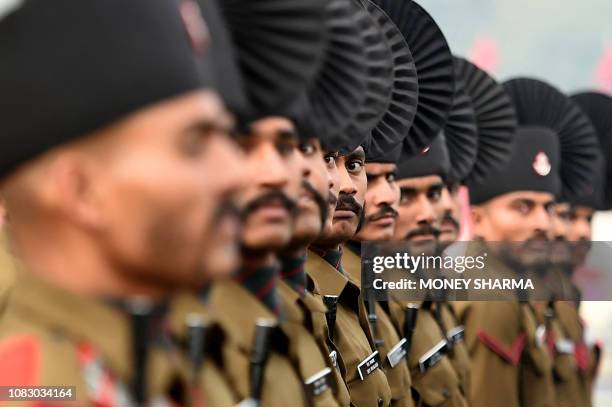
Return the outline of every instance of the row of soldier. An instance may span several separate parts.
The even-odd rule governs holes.
[[[588,250],[592,213],[606,208],[605,163],[611,134],[612,99],[592,92],[570,98],[543,81],[521,77],[501,84],[467,60],[453,56],[440,28],[425,10],[412,0],[133,0],[129,1],[17,0],[0,12],[2,115],[0,192],[6,213],[0,291],[0,386],[76,386],[77,405],[116,406],[166,404],[218,407],[238,405],[286,406],[589,406],[599,347],[587,341],[576,302],[507,300],[498,302],[376,301],[361,289],[360,241],[408,241],[416,251],[441,251],[458,239],[461,225],[460,190],[469,190],[474,236],[481,241],[525,243],[520,254],[499,252],[496,266],[502,274],[511,258],[531,270],[551,266],[566,286]],[[541,241],[580,241],[584,256],[557,262],[541,255]]]

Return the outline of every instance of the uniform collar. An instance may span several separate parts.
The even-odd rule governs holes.
[[[313,281],[314,285],[314,290],[317,294],[324,295],[331,295],[340,296],[349,282],[347,276],[341,273],[322,257],[318,254],[310,250],[309,249],[307,256],[305,267],[307,273]]]
[[[278,322],[278,318],[262,303],[246,289],[234,281],[229,280],[215,284],[211,290],[209,305],[217,320],[227,335],[229,341],[248,352],[251,349],[257,320],[261,318]]]
[[[302,324],[304,320],[304,313],[299,304],[301,297],[297,291],[290,286],[288,282],[281,280],[278,285],[279,293],[283,309],[283,315],[287,321]]]
[[[314,293],[322,295],[333,295],[338,297],[357,312],[359,311],[359,301],[360,289],[359,285],[346,274],[342,273],[317,254],[309,250],[305,267],[307,273],[314,282]]]
[[[342,259],[342,263],[344,271],[348,274],[349,278],[357,285],[360,286],[361,282],[361,259],[359,255],[347,244],[344,251],[344,255]]]

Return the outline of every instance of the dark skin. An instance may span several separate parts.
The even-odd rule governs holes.
[[[249,133],[242,136],[239,140],[247,155],[246,164],[248,184],[240,193],[240,200],[244,207],[243,226],[241,237],[244,264],[250,267],[256,267],[270,264],[274,258],[274,253],[288,245],[292,237],[293,213],[301,189],[299,171],[293,163],[298,146],[298,138],[293,124],[287,119],[279,117],[269,117],[253,123]]]
[[[2,184],[2,192],[10,218],[7,228],[15,251],[27,270],[69,291],[92,296],[121,297],[131,295],[164,297],[180,289],[196,289],[213,279],[228,275],[238,264],[237,247],[238,217],[234,214],[220,210],[229,207],[233,196],[242,187],[243,173],[238,163],[244,158],[235,143],[227,137],[231,122],[218,97],[210,92],[202,91],[179,96],[142,109],[120,121],[69,144],[55,148],[11,174]],[[216,174],[221,167],[228,167],[223,173]],[[79,271],[79,278],[74,278],[74,270]]]
[[[444,185],[440,176],[433,175],[429,176],[403,179],[397,181],[400,188],[400,196],[399,213],[395,230],[394,240],[409,242],[410,252],[417,253],[433,254],[435,250],[437,237],[439,233],[439,220],[437,206],[442,196]]]
[[[571,249],[568,242],[568,238],[570,227],[571,209],[569,203],[557,203],[552,213],[552,235],[553,243],[551,249],[551,261],[552,265],[564,268],[571,266]]]
[[[595,209],[585,206],[577,206],[570,209],[570,224],[569,228],[568,239],[571,243],[573,247],[573,255],[572,262],[574,268],[585,263],[587,257],[591,247],[592,233],[592,220],[595,213]]]
[[[504,258],[522,267],[540,267],[547,264],[549,257],[549,243],[552,231],[552,212],[555,206],[554,197],[551,193],[530,191],[516,191],[499,196],[481,205],[472,207],[472,218],[476,237],[485,241],[512,243],[508,245],[502,245],[498,248],[504,253],[499,253]]]
[[[397,168],[396,164],[380,163],[366,163],[366,173],[368,184],[365,200],[366,200],[366,211],[364,224],[357,235],[357,240],[370,241],[381,241],[390,240],[393,236],[400,198],[400,194],[399,187],[396,182],[396,174]]]
[[[316,246],[324,250],[333,249],[337,249],[340,244],[349,240],[354,237],[362,219],[363,209],[367,187],[367,179],[365,169],[365,154],[362,146],[345,156],[338,156],[335,160],[336,167],[339,175],[338,188],[338,202],[332,215],[332,225],[331,232],[325,231],[321,237],[315,242]]]

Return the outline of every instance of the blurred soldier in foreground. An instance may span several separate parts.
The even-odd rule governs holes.
[[[173,2],[163,0],[107,1],[97,4],[93,14],[90,2],[63,0],[58,2],[34,1],[22,2],[0,19],[1,86],[4,109],[1,176],[1,193],[11,220],[6,226],[20,269],[0,326],[0,382],[4,385],[75,385],[78,402],[105,405],[129,405],[159,402],[196,403],[184,377],[183,358],[166,333],[162,323],[167,297],[181,288],[202,286],[211,272],[222,273],[236,266],[236,258],[225,254],[235,251],[237,224],[234,213],[225,214],[219,208],[230,205],[233,194],[241,185],[240,151],[227,135],[233,124],[216,94],[206,88],[212,85],[196,63],[206,52],[206,29],[194,3],[190,13],[181,15]]]

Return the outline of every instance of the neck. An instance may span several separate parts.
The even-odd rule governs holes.
[[[26,272],[45,280],[65,290],[84,296],[103,298],[124,298],[136,296],[140,296],[163,301],[169,294],[171,288],[142,278],[142,273],[129,272],[120,267],[109,258],[99,246],[87,236],[81,234],[57,233],[50,238],[48,233],[21,233],[17,231],[11,231],[11,240],[13,251]],[[130,275],[137,275],[133,279]]]
[[[268,308],[273,313],[278,316],[281,312],[279,299],[277,289],[278,280],[280,277],[280,268],[279,263],[275,255],[270,252],[270,255],[253,257],[245,256],[243,259],[243,268],[235,275],[235,280],[250,292]]]
[[[306,291],[306,283],[307,279],[304,266],[306,258],[306,248],[301,248],[301,249],[286,253],[281,257],[282,269],[281,274],[281,278],[297,292],[301,295],[304,295]]]

